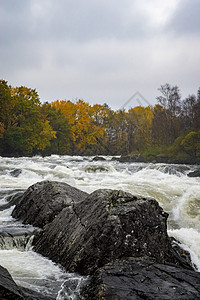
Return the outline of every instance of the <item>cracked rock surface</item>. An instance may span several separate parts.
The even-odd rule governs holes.
[[[156,259],[156,261],[161,263],[170,262],[180,264],[173,254],[171,243],[167,233],[166,221],[168,216],[154,199],[146,199],[142,197],[136,197],[129,193],[118,191],[103,189],[92,193],[84,200],[63,209],[52,222],[46,225],[43,231],[37,234],[34,242],[36,251],[62,265],[70,272],[77,272],[83,275],[92,274],[98,268],[116,259],[121,259],[129,257],[140,257],[147,256]]]
[[[76,202],[83,200],[88,194],[65,183],[53,181],[43,181],[35,184],[29,187],[21,197],[18,201],[12,213],[12,216],[17,219],[19,219],[25,224],[30,224],[37,227],[43,228],[47,224],[53,221],[55,217],[64,207],[69,206]]]
[[[137,300],[141,299],[158,300],[164,299],[173,300],[190,300],[200,299],[200,273],[189,270],[173,265],[165,265],[154,262],[144,258],[145,259],[135,259],[124,261],[117,261],[98,270],[90,277],[86,286],[81,290],[85,300],[106,300]]]

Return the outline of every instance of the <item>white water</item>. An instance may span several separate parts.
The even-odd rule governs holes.
[[[51,155],[53,156],[43,158],[38,156],[30,158],[4,158],[0,157],[0,205],[6,204],[6,196],[27,188],[31,185],[39,181],[46,180],[53,180],[67,183],[89,193],[99,188],[121,189],[132,193],[133,194],[153,197],[158,200],[163,209],[169,213],[169,219],[168,223],[169,235],[173,236],[181,242],[184,248],[190,251],[194,265],[200,270],[200,178],[191,178],[187,176],[188,172],[195,170],[197,166],[170,165],[162,164],[128,163],[120,163],[116,161],[110,161],[111,157],[106,157],[106,161],[93,162],[91,157],[77,157]],[[76,294],[81,278],[73,274],[67,274],[55,264],[35,253],[29,248],[24,251],[16,248],[7,250],[0,250],[0,264],[6,267],[10,272],[18,284],[27,287],[55,296],[57,293],[57,299],[62,300],[68,295],[68,299],[76,299]],[[11,216],[12,207],[10,209],[0,212],[0,221],[2,226],[21,226],[20,222],[15,222]],[[22,171],[18,177],[13,177],[10,172],[19,168]],[[70,288],[68,284],[70,281]]]

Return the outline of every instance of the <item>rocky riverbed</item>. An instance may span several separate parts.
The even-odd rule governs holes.
[[[31,186],[21,195],[16,195],[16,205],[12,213],[14,217],[26,224],[37,226],[39,230],[35,233],[34,244],[34,250],[39,253],[62,265],[66,271],[75,272],[81,275],[88,275],[88,279],[81,289],[79,296],[70,299],[109,299],[124,299],[200,299],[200,274],[194,270],[188,253],[180,248],[178,242],[171,239],[167,233],[167,221],[168,215],[159,205],[155,199],[147,197],[136,196],[120,190],[100,189],[88,194],[77,189],[67,184],[54,181],[42,181]],[[5,269],[1,269],[1,290],[3,299],[44,299],[38,295],[19,289],[11,279]],[[8,278],[5,285],[4,277]]]

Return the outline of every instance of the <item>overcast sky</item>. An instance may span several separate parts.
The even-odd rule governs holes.
[[[7,80],[13,87],[22,85],[36,89],[39,94],[41,101],[68,100],[82,99],[92,104],[105,102],[114,109],[119,109],[138,90],[151,105],[156,103],[156,96],[160,95],[158,89],[161,84],[169,83],[180,88],[183,98],[190,94],[197,93],[200,83],[200,0],[93,0],[0,0],[0,78]],[[128,106],[137,106],[139,101],[136,96]]]

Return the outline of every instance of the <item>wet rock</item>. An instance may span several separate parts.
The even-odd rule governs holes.
[[[20,226],[16,226],[10,227],[12,226],[6,227],[1,227],[0,232],[0,249],[3,250],[9,250],[15,248],[19,250],[25,250],[27,246],[27,245],[31,245],[31,241],[33,237],[33,233],[34,235],[40,229],[30,226],[23,226],[25,227],[18,225]]]
[[[104,157],[100,156],[96,156],[91,160],[94,161],[106,161],[106,159]]]
[[[12,171],[11,170],[10,175],[14,177],[18,177],[22,172],[22,170],[20,169],[16,169]]]
[[[109,168],[105,166],[100,166],[95,165],[91,166],[87,167],[86,166],[85,171],[89,173],[102,172],[109,172]]]
[[[119,157],[113,157],[112,156],[111,161],[119,161]]]
[[[64,208],[72,205],[76,202],[83,200],[88,194],[73,187],[65,183],[53,181],[43,181],[35,184],[28,188],[19,201],[13,211],[12,214],[13,217],[20,220],[25,224],[31,224],[34,226],[42,228],[42,227],[50,222],[52,222],[55,217]]]
[[[55,297],[47,296],[35,291],[22,287],[21,288],[21,289],[23,293],[24,297],[23,299],[26,300],[55,300]]]
[[[78,272],[83,275],[91,274],[98,268],[118,258],[135,257],[140,257],[147,256],[156,259],[156,261],[161,263],[170,262],[181,263],[174,255],[170,240],[167,234],[167,228],[166,223],[168,215],[162,209],[156,200],[133,196],[132,194],[121,191],[103,190],[97,190],[91,194],[84,200],[62,210],[58,216],[49,224],[45,226],[44,231],[36,235],[35,242],[35,250],[45,256],[62,265],[70,272]]]
[[[22,192],[17,192],[17,193],[12,195],[6,198],[8,199],[5,199],[9,202],[5,204],[0,206],[0,211],[2,211],[11,207],[12,206],[16,205],[19,201],[24,193]]]
[[[2,227],[1,225],[0,232],[0,236],[12,236],[10,237],[17,236],[24,236],[28,235],[28,236],[32,235],[38,231],[39,229],[36,228],[31,226],[23,226],[18,225],[20,226],[16,226]]]
[[[90,278],[87,285],[81,290],[85,300],[113,300],[111,299],[120,300],[137,300],[141,299],[158,300],[162,299],[177,300],[189,300],[200,299],[200,273],[189,270],[173,265],[166,265],[157,263],[148,259],[139,259],[131,259],[123,261],[117,261],[102,268],[96,271]]]
[[[193,264],[190,253],[186,250],[181,247],[181,243],[174,238],[175,237],[170,237],[172,248],[173,249],[172,251],[177,260],[179,261],[181,266],[187,269],[196,270],[198,269],[196,265]]]
[[[0,299],[3,300],[53,300],[52,298],[48,297],[34,291],[32,291],[28,289],[22,288],[17,286],[9,272],[4,267],[0,266]]]
[[[183,174],[184,174],[190,170],[190,168],[184,165],[164,165],[160,166],[158,170],[166,174],[181,176]]]
[[[146,159],[140,154],[135,154],[133,155],[124,155],[123,157],[123,155],[119,158],[119,162],[146,162]]]
[[[200,170],[196,170],[194,171],[189,173],[188,176],[191,177],[200,177]]]
[[[24,299],[23,293],[13,280],[11,276],[7,270],[1,266],[0,267],[0,299],[3,300],[19,300]]]

